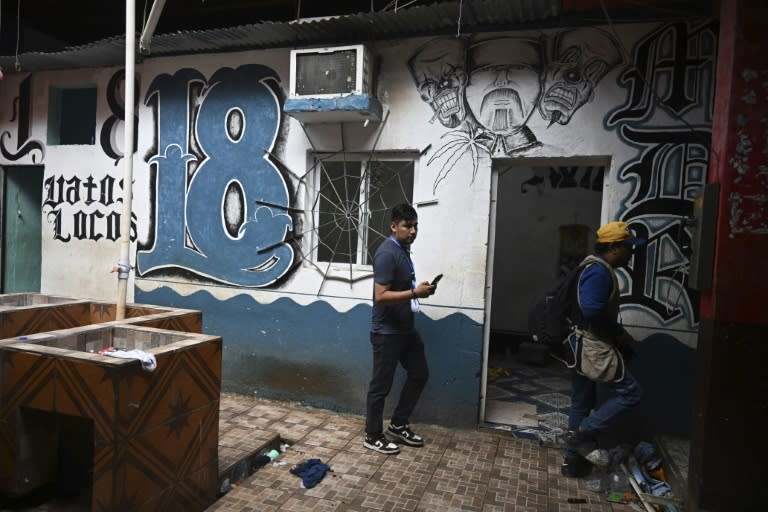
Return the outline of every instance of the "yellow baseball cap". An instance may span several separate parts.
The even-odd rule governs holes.
[[[613,221],[604,225],[597,230],[597,243],[623,243],[627,245],[641,245],[647,241],[641,238],[635,237],[626,222],[618,221]]]

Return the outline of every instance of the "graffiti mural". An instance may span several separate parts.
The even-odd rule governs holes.
[[[84,179],[77,175],[67,177],[63,175],[52,175],[44,180],[43,186],[44,190],[43,211],[47,219],[53,226],[53,239],[65,243],[75,240],[87,240],[95,242],[104,239],[115,242],[121,238],[121,215],[123,199],[123,181],[108,175],[98,181],[91,174]],[[136,216],[132,214],[131,229],[131,240],[136,240]]]
[[[100,131],[100,144],[104,153],[114,160],[116,166],[124,155],[119,151],[117,141],[117,129],[125,120],[125,110],[124,105],[120,102],[125,99],[125,94],[120,88],[124,87],[125,77],[125,70],[123,69],[113,74],[107,85],[106,96],[110,114],[105,121]],[[138,134],[139,122],[138,115],[134,115],[134,146],[133,151],[136,151],[138,143]],[[134,90],[139,90],[139,81],[136,77]],[[136,106],[138,106],[138,96],[136,95]],[[134,112],[139,111],[135,107]]]
[[[448,128],[456,128],[465,120],[467,111],[464,91],[468,81],[465,69],[465,55],[466,41],[458,38],[449,38],[429,43],[423,47],[409,60],[408,65],[422,99],[433,109],[434,113],[430,123],[437,119]]]
[[[101,240],[116,241],[121,238],[121,222],[123,198],[123,180],[107,173],[101,177],[96,173],[61,173],[53,172],[46,177],[43,183],[44,198],[42,206],[44,215],[52,227],[54,240],[63,243],[78,241],[86,241],[97,242]],[[101,128],[101,147],[105,154],[115,160],[116,166],[123,156],[118,149],[115,135],[120,124],[124,122],[125,111],[120,105],[120,99],[125,95],[120,89],[125,77],[125,70],[120,70],[113,74],[107,88],[107,100],[111,113]],[[137,237],[137,217],[132,213],[130,238],[135,241]],[[136,128],[138,134],[138,122]]]
[[[7,145],[12,137],[11,131],[6,130],[0,134],[0,152],[6,160],[13,161],[17,161],[31,153],[32,163],[42,163],[45,155],[44,146],[41,141],[34,140],[30,140],[30,120],[32,100],[31,89],[31,75],[20,82],[18,96],[14,98],[13,105],[13,115],[9,122],[18,122],[17,130],[16,145],[15,150]]]
[[[607,32],[586,28],[578,28],[557,33],[553,41],[550,60],[543,78],[543,95],[538,105],[542,118],[550,121],[550,125],[556,122],[562,125],[567,124],[578,109],[593,99],[597,85],[608,72],[623,63],[617,41]]]
[[[476,174],[481,156],[495,157],[517,155],[542,145],[529,125],[530,117],[536,113],[550,124],[568,124],[578,109],[594,98],[596,86],[608,72],[622,63],[617,41],[607,32],[594,28],[580,28],[560,32],[551,39],[537,38],[503,37],[476,41],[452,38],[440,38],[429,41],[412,55],[408,62],[408,67],[423,101],[429,104],[434,113],[431,123],[438,119],[449,130],[441,137],[447,141],[429,158],[428,165],[435,164],[441,166],[433,185],[433,192],[466,154],[471,158],[473,181]]]
[[[622,303],[651,314],[663,325],[677,324],[693,330],[698,323],[698,292],[687,287],[688,258],[692,235],[683,220],[691,214],[693,202],[706,182],[710,153],[716,33],[712,22],[697,25],[681,22],[662,26],[638,42],[633,51],[633,63],[619,76],[619,83],[629,91],[625,103],[606,116],[606,127],[616,131],[623,142],[637,151],[636,156],[625,163],[618,171],[618,181],[630,185],[630,192],[619,207],[616,217],[629,223],[639,235],[648,239],[645,250],[637,253],[622,298]]]
[[[549,167],[548,170],[549,175],[547,179],[535,174],[530,178],[522,183],[519,190],[524,194],[533,188],[540,189],[547,187],[554,189],[559,189],[580,188],[597,192],[602,192],[603,188],[604,172],[604,167],[586,166],[563,166],[559,167]]]
[[[156,77],[146,92],[145,103],[154,110],[156,141],[147,161],[153,166],[150,230],[152,240],[138,251],[137,268],[139,275],[145,276],[157,271],[191,273],[216,282],[247,287],[263,287],[274,283],[289,271],[294,261],[294,250],[286,238],[293,228],[293,220],[289,213],[289,193],[287,181],[270,158],[280,126],[281,107],[278,77],[272,69],[260,65],[244,65],[236,69],[220,68],[208,80],[196,70],[186,69]]]
[[[470,77],[466,92],[473,129],[480,133],[480,141],[490,155],[509,155],[536,146],[539,142],[526,124],[534,111],[541,92],[539,77],[543,69],[541,41],[509,37],[479,42],[469,47]],[[499,55],[515,55],[513,62],[499,62]]]

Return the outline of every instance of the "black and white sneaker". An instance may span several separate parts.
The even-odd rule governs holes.
[[[399,447],[385,438],[383,434],[379,434],[375,436],[365,436],[363,445],[367,448],[383,454],[396,454],[400,452]]]
[[[409,446],[418,447],[424,446],[424,441],[422,437],[411,431],[408,424],[400,426],[390,424],[387,429],[386,433],[391,437]]]

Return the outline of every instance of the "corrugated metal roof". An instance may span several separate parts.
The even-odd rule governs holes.
[[[415,5],[397,10],[284,22],[270,22],[226,28],[154,35],[150,47],[152,57],[225,51],[359,42],[446,33],[459,30],[459,19],[462,33],[507,28],[542,21],[560,15],[560,0],[463,0],[458,1],[434,3],[430,5]],[[56,52],[32,52],[19,55],[20,71],[26,71],[122,65],[125,60],[125,36],[117,36],[78,47],[72,47]],[[9,71],[15,68],[16,56],[0,56],[0,66]]]

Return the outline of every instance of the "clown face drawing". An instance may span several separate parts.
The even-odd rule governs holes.
[[[547,69],[543,79],[543,87],[544,93],[539,104],[539,111],[543,118],[550,121],[549,126],[556,122],[562,125],[567,124],[575,112],[583,105],[592,99],[597,83],[611,70],[622,62],[617,42],[609,33],[593,28],[580,28],[559,33],[554,41],[553,58]]]
[[[408,66],[423,101],[429,104],[434,113],[429,123],[433,123],[436,118],[445,126],[453,129],[463,122],[466,116],[466,107],[464,94],[467,81],[467,77],[464,67],[466,44],[463,40],[454,38],[446,38],[431,41],[418,50],[408,62]]]

